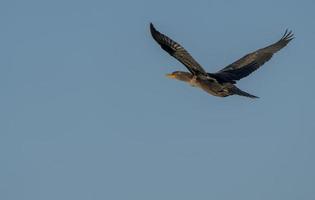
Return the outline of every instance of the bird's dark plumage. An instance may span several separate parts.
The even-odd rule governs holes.
[[[237,81],[247,76],[251,73],[256,70],[266,62],[270,60],[273,55],[288,44],[294,37],[291,31],[286,30],[282,38],[271,45],[248,54],[219,71],[215,73],[207,73],[201,66],[182,46],[163,34],[156,30],[152,23],[150,23],[150,30],[153,38],[161,47],[163,49],[186,66],[190,73],[177,71],[167,76],[183,81],[188,82],[192,85],[199,87],[212,95],[224,97],[235,94],[252,98],[257,98],[257,97],[241,90],[234,85]]]
[[[187,67],[188,70],[192,73],[197,75],[198,74],[206,74],[205,70],[204,70],[198,62],[194,60],[194,59],[182,46],[171,39],[165,35],[161,33],[155,29],[152,23],[150,25],[150,29],[152,36],[154,39],[161,47],[163,49],[178,60]]]
[[[214,75],[216,75],[224,79],[224,80],[228,80],[232,81],[239,80],[247,76],[256,70],[266,62],[270,60],[274,53],[278,52],[278,51],[284,47],[294,38],[291,30],[289,33],[286,29],[286,31],[281,39],[271,45],[248,54],[231,64],[221,70]]]

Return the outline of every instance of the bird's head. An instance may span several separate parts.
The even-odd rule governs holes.
[[[176,79],[182,81],[188,82],[192,79],[193,75],[191,73],[187,72],[180,71],[176,71],[169,74],[167,74],[165,75],[169,78]]]

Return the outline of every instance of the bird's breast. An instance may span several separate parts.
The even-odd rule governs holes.
[[[201,85],[200,86],[200,81],[198,80],[196,76],[194,76],[191,80],[190,78],[189,84],[193,87],[200,87]]]

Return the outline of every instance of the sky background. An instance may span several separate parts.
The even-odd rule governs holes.
[[[238,1],[216,0],[173,1],[165,0],[154,1],[140,0],[129,1],[113,0],[53,0],[1,0],[0,5],[0,200],[104,200],[175,200],[210,200],[278,200],[315,199],[315,125],[314,116],[315,110],[314,67],[315,45],[315,0],[283,1],[267,0],[261,1],[243,0]],[[156,28],[180,43],[210,72],[214,72],[248,53],[278,40],[287,28],[292,29],[296,38],[261,68],[250,76],[238,82],[240,88],[261,98],[254,100],[238,96],[218,98],[183,83],[166,78],[164,74],[177,70],[186,70],[181,64],[159,48],[149,33],[149,22],[154,22]]]

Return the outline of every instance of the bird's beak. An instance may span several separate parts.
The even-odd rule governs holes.
[[[175,77],[175,75],[173,74],[166,74],[166,77],[174,79]]]

